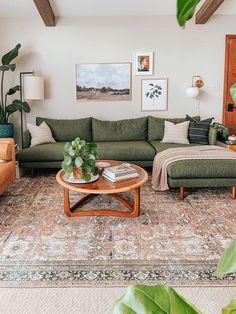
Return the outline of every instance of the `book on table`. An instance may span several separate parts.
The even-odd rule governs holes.
[[[117,182],[119,181],[137,177],[138,175],[137,171],[132,167],[128,165],[122,165],[121,163],[121,165],[109,167],[104,169],[103,174],[104,177],[113,182]]]
[[[115,183],[116,182],[117,182],[121,181],[135,178],[139,176],[139,175],[136,171],[136,173],[126,175],[115,177],[117,178],[111,177],[108,175],[104,173],[103,172],[103,177],[108,180]]]

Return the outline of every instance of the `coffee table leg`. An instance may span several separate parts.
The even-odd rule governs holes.
[[[64,214],[65,212],[66,216],[71,217],[72,215],[70,209],[70,202],[69,193],[69,189],[65,188],[64,189]]]
[[[70,203],[69,189],[68,189],[64,187],[64,210],[65,214],[69,217],[80,216],[117,216],[131,218],[139,216],[140,212],[140,187],[134,189],[134,199],[133,206],[129,203],[119,195],[117,194],[110,194],[111,196],[115,198],[127,208],[131,211],[129,212],[125,212],[118,210],[107,210],[99,209],[95,210],[77,211],[75,213],[74,209],[78,208],[81,205],[86,201],[92,197],[96,196],[96,194],[89,194],[81,198],[78,202],[71,206]]]
[[[136,217],[140,215],[140,187],[139,187],[135,189],[134,207],[134,211],[131,213],[133,213],[133,217]]]

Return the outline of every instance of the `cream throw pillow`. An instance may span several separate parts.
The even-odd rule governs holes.
[[[34,146],[41,144],[55,142],[54,138],[52,136],[51,130],[48,125],[44,122],[38,126],[31,124],[27,124],[27,127],[31,135],[31,147]]]
[[[165,121],[165,125],[164,136],[161,142],[164,143],[170,143],[185,144],[189,144],[188,135],[188,130],[190,122],[191,121],[186,121],[181,123],[175,124],[171,122],[167,121]]]

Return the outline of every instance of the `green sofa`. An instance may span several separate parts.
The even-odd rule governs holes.
[[[33,169],[38,168],[60,168],[63,157],[63,148],[65,143],[79,137],[89,142],[96,142],[98,149],[98,153],[99,159],[111,159],[125,161],[137,164],[144,167],[151,167],[156,154],[168,148],[178,147],[187,145],[161,143],[164,133],[164,121],[167,120],[176,123],[184,122],[186,118],[176,119],[165,119],[151,116],[139,118],[114,121],[104,121],[93,118],[88,118],[72,120],[60,120],[37,117],[36,124],[40,125],[44,120],[50,128],[53,136],[56,141],[55,143],[46,144],[30,147],[31,140],[29,131],[24,132],[24,145],[22,150],[17,153],[17,157],[20,167]],[[171,164],[167,167],[168,181],[169,186],[175,188],[180,188],[180,199],[184,199],[184,187],[233,187],[232,194],[236,199],[236,164],[235,160],[181,160]],[[209,137],[209,144],[215,145],[217,140],[217,133],[214,128],[210,128]],[[201,117],[193,117],[198,120]]]
[[[144,167],[151,167],[156,153],[171,147],[187,146],[179,144],[169,144],[161,143],[164,133],[164,119],[176,123],[185,121],[185,118],[181,119],[166,119],[149,116],[140,118],[115,121],[105,121],[92,118],[88,118],[72,120],[60,120],[37,117],[36,124],[40,125],[44,120],[51,130],[56,143],[42,144],[34,147],[30,147],[31,140],[29,130],[24,133],[23,149],[17,153],[17,159],[21,167],[26,168],[60,168],[63,157],[63,147],[66,142],[71,141],[75,138],[79,137],[89,142],[93,141],[97,144],[99,159],[112,159],[131,162]],[[211,144],[215,144],[216,140],[216,135],[215,130],[211,129],[209,140]]]

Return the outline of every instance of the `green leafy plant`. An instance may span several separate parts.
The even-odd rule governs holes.
[[[220,278],[221,278],[225,275],[229,274],[236,273],[236,239],[234,239],[229,246],[223,253],[219,261],[217,266],[216,275]],[[236,295],[231,301],[229,305],[226,308],[222,309],[222,314],[235,314],[236,312]]]
[[[210,126],[213,128],[217,130],[217,139],[220,141],[225,142],[228,138],[229,133],[229,129],[228,127],[223,125],[219,123],[214,123]]]
[[[196,8],[196,7],[201,0],[177,0],[177,20],[179,24],[181,27],[185,27],[186,22],[192,18],[195,12]]]
[[[154,286],[134,285],[129,287],[128,288],[126,294],[119,299],[114,305],[112,314],[142,314],[146,313],[151,314],[181,314],[185,313],[192,314],[200,314],[201,312],[193,305],[189,302],[183,297],[178,294],[173,288],[166,286]]]
[[[1,60],[2,64],[0,67],[1,76],[0,91],[1,96],[0,101],[0,125],[4,125],[9,123],[8,122],[9,116],[13,113],[17,111],[22,111],[29,112],[30,108],[27,102],[24,101],[24,102],[18,99],[13,100],[9,105],[8,103],[8,97],[11,96],[17,92],[20,91],[20,87],[21,86],[17,85],[11,88],[6,92],[5,93],[4,86],[4,81],[5,73],[11,71],[15,71],[17,65],[10,63],[18,56],[18,52],[21,46],[19,43],[16,47],[3,56]]]
[[[216,275],[221,278],[225,275],[228,274],[232,273],[236,273],[236,239],[234,239],[229,246],[223,253],[218,263],[217,269],[216,271]]]
[[[95,164],[95,161],[97,157],[97,145],[94,143],[87,143],[86,141],[82,140],[78,137],[70,143],[66,143],[64,147],[64,159],[62,163],[62,168],[65,173],[67,179],[73,173],[76,178],[80,178],[86,181],[90,181],[92,175],[98,175],[98,169]]]

